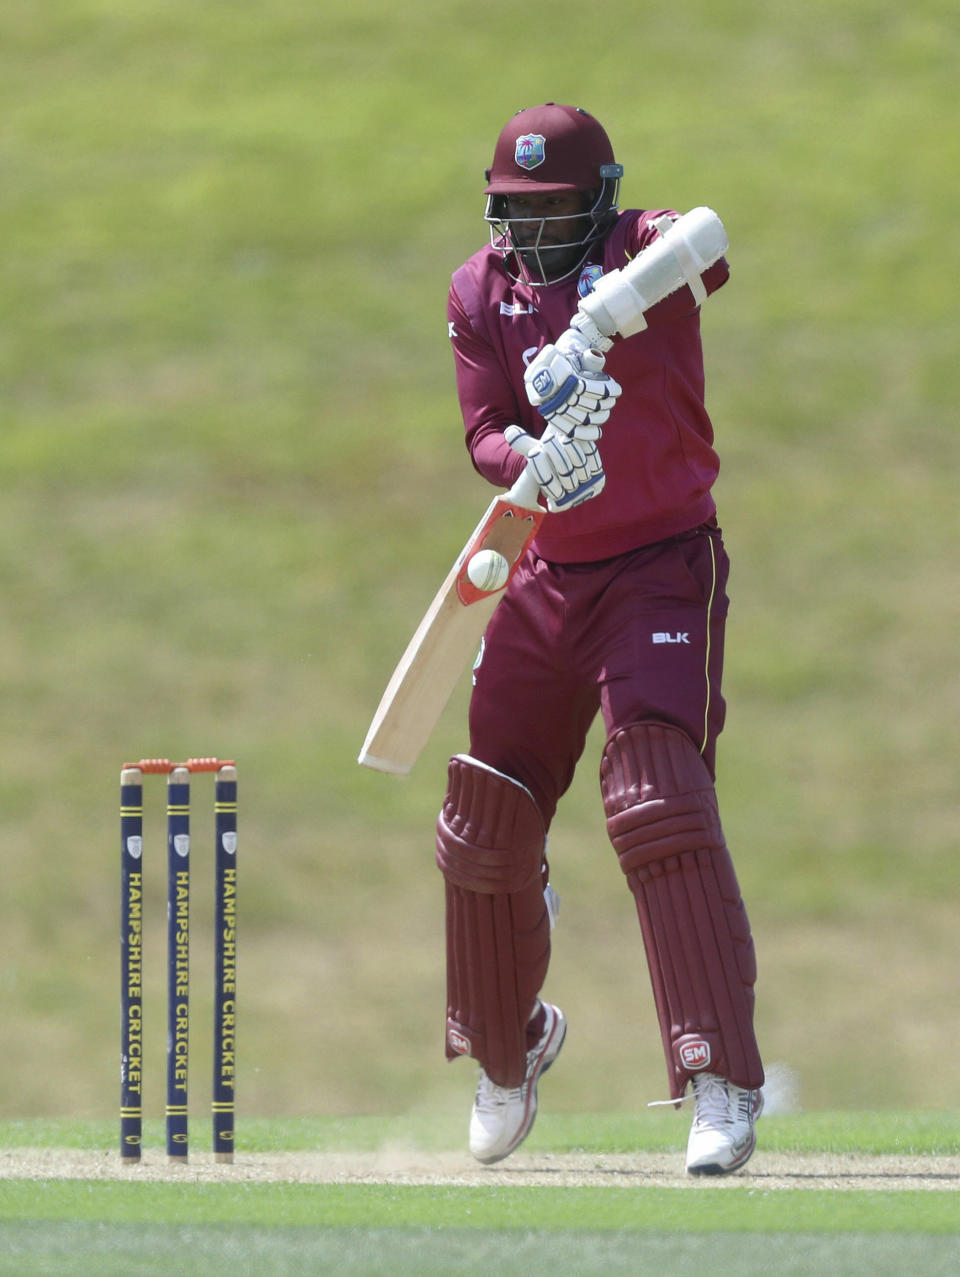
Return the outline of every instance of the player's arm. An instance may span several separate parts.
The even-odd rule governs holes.
[[[647,328],[652,329],[664,323],[690,315],[699,309],[700,304],[694,296],[689,286],[684,286],[647,310],[644,315]],[[720,259],[708,268],[701,277],[707,298],[727,282],[731,271],[725,257]]]
[[[667,212],[653,219],[646,231],[637,256],[622,268],[600,276],[589,295],[581,299],[569,329],[554,344],[543,349],[524,374],[528,398],[550,420],[567,430],[581,418],[580,431],[604,423],[622,389],[600,371],[615,336],[631,336],[651,326],[693,311],[726,280],[728,271],[723,255],[728,245],[725,229],[714,211],[700,207],[683,216]]]
[[[452,287],[447,304],[448,332],[454,357],[457,393],[464,423],[466,447],[476,470],[494,486],[510,488],[524,469],[523,459],[505,441],[504,432],[508,426],[520,421],[516,396],[489,342],[476,333],[456,292]]]
[[[477,471],[495,485],[511,488],[525,471],[536,482],[550,512],[562,512],[597,496],[605,485],[605,475],[596,445],[601,423],[609,414],[609,406],[600,409],[588,374],[589,387],[578,372],[573,378],[580,388],[571,395],[569,386],[559,397],[541,381],[544,392],[536,402],[554,400],[552,415],[542,412],[547,424],[540,438],[534,437],[529,406],[523,413],[493,348],[474,329],[455,289],[451,289],[447,310],[448,328],[455,358],[458,394],[464,419],[467,448]],[[615,400],[611,390],[601,392],[609,405]],[[619,395],[619,387],[610,378],[603,378]],[[558,364],[553,368],[563,381],[565,375]]]
[[[685,284],[646,310],[644,316],[647,328],[654,328],[661,324],[691,315],[699,308],[700,302],[689,284]],[[675,222],[681,215],[674,210],[665,210],[644,223],[639,223],[635,229],[637,239],[631,259],[649,247],[661,236],[664,216]],[[718,290],[729,279],[730,269],[725,257],[721,256],[701,274],[702,294],[708,297]]]
[[[718,216],[710,208],[699,207],[680,217],[667,213],[654,220],[655,238],[621,269],[609,272],[598,279],[592,292],[581,300],[570,326],[589,346],[605,353],[616,336],[628,337],[646,329],[657,305],[679,293],[689,292],[696,307],[727,278],[722,267],[708,278],[708,272],[721,261],[728,247],[726,231]],[[686,296],[680,296],[675,304],[688,310],[690,306]]]

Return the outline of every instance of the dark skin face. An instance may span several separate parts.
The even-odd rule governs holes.
[[[586,224],[581,215],[591,208],[595,197],[594,192],[568,191],[569,192],[511,194],[506,197],[506,217],[510,219],[535,219],[514,225],[513,230],[522,251],[526,247],[538,246],[547,281],[570,271],[584,253],[578,242],[584,238]],[[526,262],[531,272],[537,272],[536,259],[531,253]],[[542,218],[553,219],[546,222],[540,236],[540,222]],[[569,248],[550,247],[550,245],[573,244]]]

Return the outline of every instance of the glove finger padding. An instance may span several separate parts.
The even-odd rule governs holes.
[[[512,448],[527,457],[537,482],[547,499],[548,509],[554,513],[571,508],[598,495],[606,483],[599,452],[591,440],[580,440],[551,432],[538,441],[515,425],[505,430],[505,437]]]
[[[584,374],[578,378],[578,383],[563,405],[549,417],[550,425],[579,440],[586,439],[594,440],[600,437],[600,429],[608,420],[611,412],[623,388],[608,374]]]
[[[524,380],[529,401],[554,428],[577,437],[594,440],[599,436],[596,432],[607,420],[621,392],[619,384],[601,371],[604,361],[602,354],[589,348],[572,329],[562,335],[557,344],[544,347],[525,371]]]

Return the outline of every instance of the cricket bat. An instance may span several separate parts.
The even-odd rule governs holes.
[[[468,660],[473,654],[508,582],[489,592],[478,588],[468,576],[469,561],[482,550],[494,550],[505,558],[511,577],[522,554],[540,526],[547,511],[538,503],[539,486],[528,465],[510,490],[495,498],[461,551],[411,639],[384,692],[357,760],[360,764],[387,773],[406,775],[412,768],[447,703]]]

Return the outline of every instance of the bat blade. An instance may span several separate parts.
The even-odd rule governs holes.
[[[466,574],[469,558],[482,549],[496,550],[506,558],[513,574],[518,560],[541,524],[545,512],[536,503],[537,488],[524,475],[509,493],[495,499],[458,556],[411,639],[388,684],[370,726],[358,758],[359,764],[391,774],[407,775],[430,736],[467,663],[475,651],[505,588],[485,594],[471,584]]]

